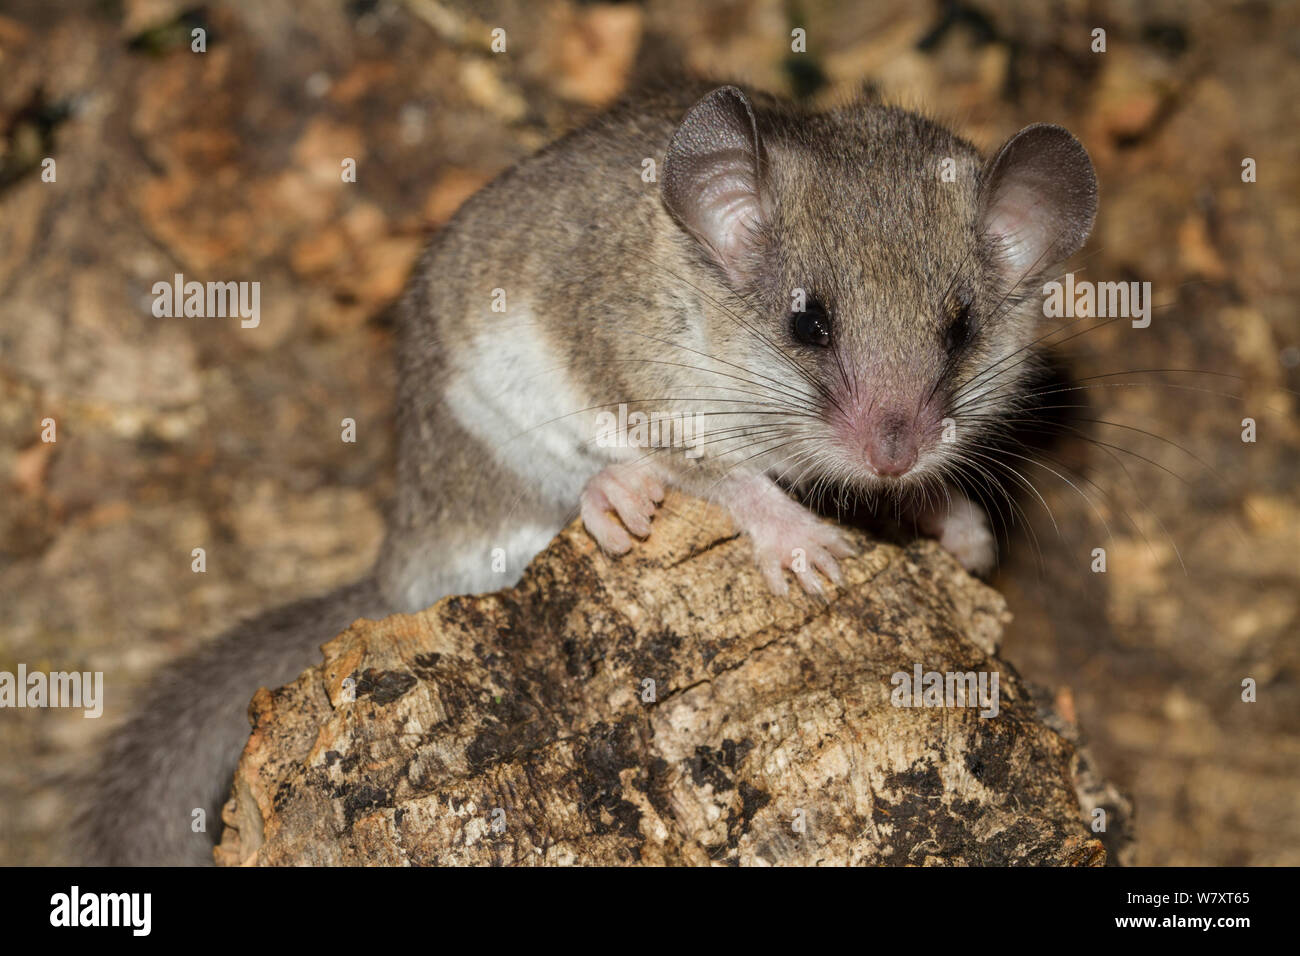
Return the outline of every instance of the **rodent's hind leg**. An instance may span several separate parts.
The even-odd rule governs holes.
[[[824,586],[818,572],[829,581],[840,584],[842,580],[837,559],[852,555],[855,549],[833,524],[822,519],[788,496],[774,481],[762,474],[730,478],[725,483],[725,494],[722,500],[738,527],[751,537],[756,562],[770,589],[778,595],[788,594],[788,583],[783,570],[790,569],[807,593],[816,596],[824,595]]]
[[[604,550],[615,555],[626,553],[632,546],[632,534],[641,539],[650,535],[652,518],[665,496],[664,486],[648,467],[635,464],[615,464],[606,467],[588,481],[581,494],[580,511],[586,529]]]
[[[986,576],[994,567],[997,559],[997,543],[983,509],[954,487],[950,486],[948,497],[917,515],[918,524],[922,532],[938,539],[941,546],[952,554],[969,573]]]

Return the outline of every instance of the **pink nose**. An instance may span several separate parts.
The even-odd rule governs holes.
[[[898,477],[907,473],[916,462],[918,450],[915,431],[901,415],[894,414],[883,417],[868,439],[866,450],[869,463],[878,475],[889,477]]]

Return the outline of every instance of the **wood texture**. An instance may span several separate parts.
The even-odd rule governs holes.
[[[423,613],[358,623],[324,646],[324,661],[284,689],[259,691],[249,710],[254,729],[237,772],[217,861],[226,864],[1032,864],[1099,865],[1107,851],[1090,826],[1094,806],[1107,807],[1111,847],[1123,845],[1124,800],[1092,777],[1065,721],[1039,707],[1012,668],[995,656],[1007,613],[1002,599],[927,540],[902,548],[861,537],[862,553],[845,564],[846,586],[827,603],[770,596],[723,516],[699,502],[670,495],[649,540],[622,559],[606,557],[575,522],[532,563],[518,586],[489,595],[447,598]],[[894,707],[892,676],[924,670],[999,673],[998,715],[982,718],[978,707]]]

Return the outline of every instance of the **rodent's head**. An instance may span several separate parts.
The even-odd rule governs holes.
[[[901,109],[859,104],[812,115],[750,99],[736,87],[721,87],[702,99],[687,114],[669,145],[662,178],[663,201],[732,291],[718,334],[727,357],[782,388],[764,387],[774,405],[803,405],[789,420],[816,475],[867,487],[916,481],[973,460],[980,436],[1012,409],[1031,362],[1029,349],[1039,331],[1024,302],[1039,277],[1080,248],[1091,230],[1096,208],[1096,180],[1086,151],[1065,129],[1035,124],[1016,134],[985,164],[973,147],[933,122]]]

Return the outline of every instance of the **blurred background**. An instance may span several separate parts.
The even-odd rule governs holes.
[[[865,87],[946,120],[987,151],[1029,121],[1064,123],[1091,151],[1101,183],[1101,218],[1075,270],[1092,281],[1150,281],[1157,309],[1147,330],[1117,321],[1059,346],[1090,420],[1051,450],[1053,473],[1025,467],[1047,504],[1023,495],[994,581],[1015,612],[1004,654],[1081,726],[1101,772],[1133,796],[1140,864],[1300,864],[1300,422],[1300,124],[1300,5],[1259,2],[664,0],[643,3],[261,0],[230,2],[0,0],[0,669],[105,671],[108,700],[102,721],[63,711],[0,710],[0,863],[51,862],[69,817],[58,774],[82,765],[94,738],[127,712],[133,693],[156,667],[246,614],[354,579],[373,561],[392,484],[391,306],[422,243],[481,185],[645,76],[697,73],[741,80],[818,103]],[[261,326],[247,331],[231,320],[154,318],[151,286],[178,271],[193,279],[261,282]],[[340,183],[340,158],[357,159],[357,183]],[[1093,547],[1107,548],[1108,573],[1091,573]],[[339,421],[357,421],[357,443],[340,442]],[[207,549],[207,573],[191,572],[192,548]],[[43,418],[57,420],[57,443],[40,441]],[[1241,442],[1244,417],[1257,421],[1258,442]],[[806,30],[807,53],[791,53],[793,29]],[[495,27],[506,30],[506,53],[488,49]],[[1257,703],[1241,701],[1243,678],[1257,682]],[[1256,160],[1257,182],[1242,183],[1244,158]],[[41,182],[44,159],[56,160],[57,181]],[[191,51],[192,30],[205,33],[206,53]],[[1106,52],[1093,52],[1096,28],[1105,29]]]

